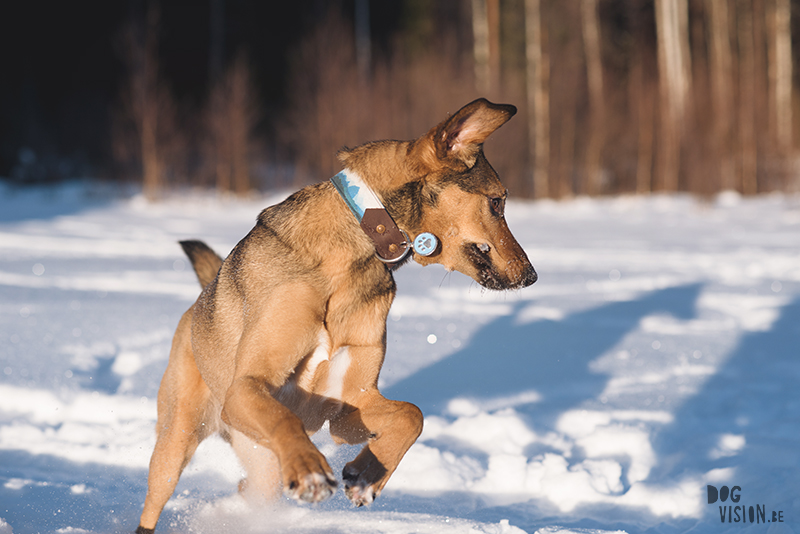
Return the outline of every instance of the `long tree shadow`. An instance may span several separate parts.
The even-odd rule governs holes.
[[[800,513],[800,502],[797,491],[797,480],[800,473],[800,399],[797,386],[800,372],[800,297],[781,309],[781,315],[768,331],[753,332],[745,336],[720,369],[703,385],[702,389],[678,410],[671,425],[664,428],[656,437],[653,446],[661,462],[650,475],[657,478],[679,477],[684,474],[703,474],[716,469],[721,469],[712,484],[742,487],[741,497],[748,505],[765,504],[771,509],[782,509],[796,519]],[[707,507],[708,520],[720,526],[717,504]]]
[[[386,389],[387,396],[415,402],[426,414],[441,412],[454,397],[471,397],[481,399],[510,398],[534,391],[540,395],[536,413],[542,408],[554,415],[585,400],[596,398],[605,386],[607,377],[591,372],[589,363],[608,350],[630,331],[636,328],[643,317],[658,313],[669,314],[685,320],[695,317],[695,304],[702,285],[691,284],[654,291],[637,300],[612,303],[571,315],[560,321],[541,320],[525,324],[517,321],[517,313],[501,317],[482,328],[462,350],[409,376]]]

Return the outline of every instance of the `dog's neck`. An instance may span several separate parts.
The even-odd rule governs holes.
[[[411,252],[411,245],[407,234],[400,229],[382,203],[378,196],[357,173],[349,169],[345,169],[330,179],[335,188],[357,220],[365,233],[372,241],[375,247],[378,258],[387,263],[395,263],[400,262]]]
[[[435,253],[438,247],[438,238],[430,232],[418,232],[421,215],[420,192],[421,180],[414,181],[386,196],[391,203],[391,209],[387,209],[379,197],[359,175],[350,169],[346,169],[330,179],[339,195],[359,222],[363,231],[372,241],[379,259],[385,262],[399,266],[409,257],[409,253],[413,250],[416,255],[427,257]],[[391,213],[398,213],[405,216],[400,222],[401,226],[396,223]]]

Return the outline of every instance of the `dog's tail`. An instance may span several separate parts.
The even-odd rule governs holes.
[[[223,262],[222,258],[203,242],[198,240],[179,241],[179,243],[190,260],[200,283],[201,287],[205,288],[216,276]]]

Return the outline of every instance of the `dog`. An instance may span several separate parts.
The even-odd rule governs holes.
[[[248,474],[238,488],[245,494],[269,500],[283,493],[300,502],[318,502],[332,495],[338,484],[325,458],[308,437],[327,423],[336,443],[366,444],[356,458],[345,465],[342,474],[346,495],[356,507],[371,503],[380,493],[401,460],[422,431],[423,415],[414,404],[384,398],[376,387],[386,348],[386,319],[395,294],[394,270],[411,258],[423,265],[436,263],[468,275],[484,287],[495,290],[519,289],[534,284],[538,275],[506,224],[504,213],[507,192],[483,153],[483,141],[516,113],[516,108],[480,99],[470,103],[414,141],[377,141],[339,152],[344,171],[333,180],[306,187],[260,213],[255,226],[224,261],[201,241],[182,241],[203,289],[197,301],[180,319],[158,395],[157,442],[149,465],[148,488],[137,534],[153,533],[163,508],[201,440],[217,432],[232,445]]]

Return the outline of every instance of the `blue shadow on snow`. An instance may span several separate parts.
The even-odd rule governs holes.
[[[768,331],[752,332],[744,336],[729,357],[711,378],[675,414],[674,422],[661,430],[652,443],[660,462],[650,476],[661,479],[681,476],[685,474],[701,475],[715,469],[731,468],[732,475],[717,483],[717,487],[741,486],[741,504],[766,506],[767,510],[782,510],[790,523],[800,515],[800,504],[797,481],[800,476],[800,400],[798,389],[800,373],[800,297],[781,308],[779,318]],[[704,501],[707,525],[725,529],[744,525],[721,524],[718,509],[720,502],[711,505]],[[725,434],[734,437],[732,449],[720,448],[720,440]]]
[[[415,403],[427,414],[441,413],[451,399],[458,397],[489,399],[508,397],[534,390],[541,395],[536,412],[543,408],[555,415],[586,400],[597,398],[604,388],[607,378],[590,370],[588,364],[620,341],[627,333],[637,328],[642,318],[657,313],[669,314],[687,321],[695,316],[695,304],[701,288],[701,284],[689,284],[651,292],[636,300],[611,303],[571,315],[559,321],[543,320],[519,324],[516,318],[524,304],[520,304],[512,315],[500,317],[480,329],[462,350],[421,370],[386,389],[386,397],[406,400]]]

